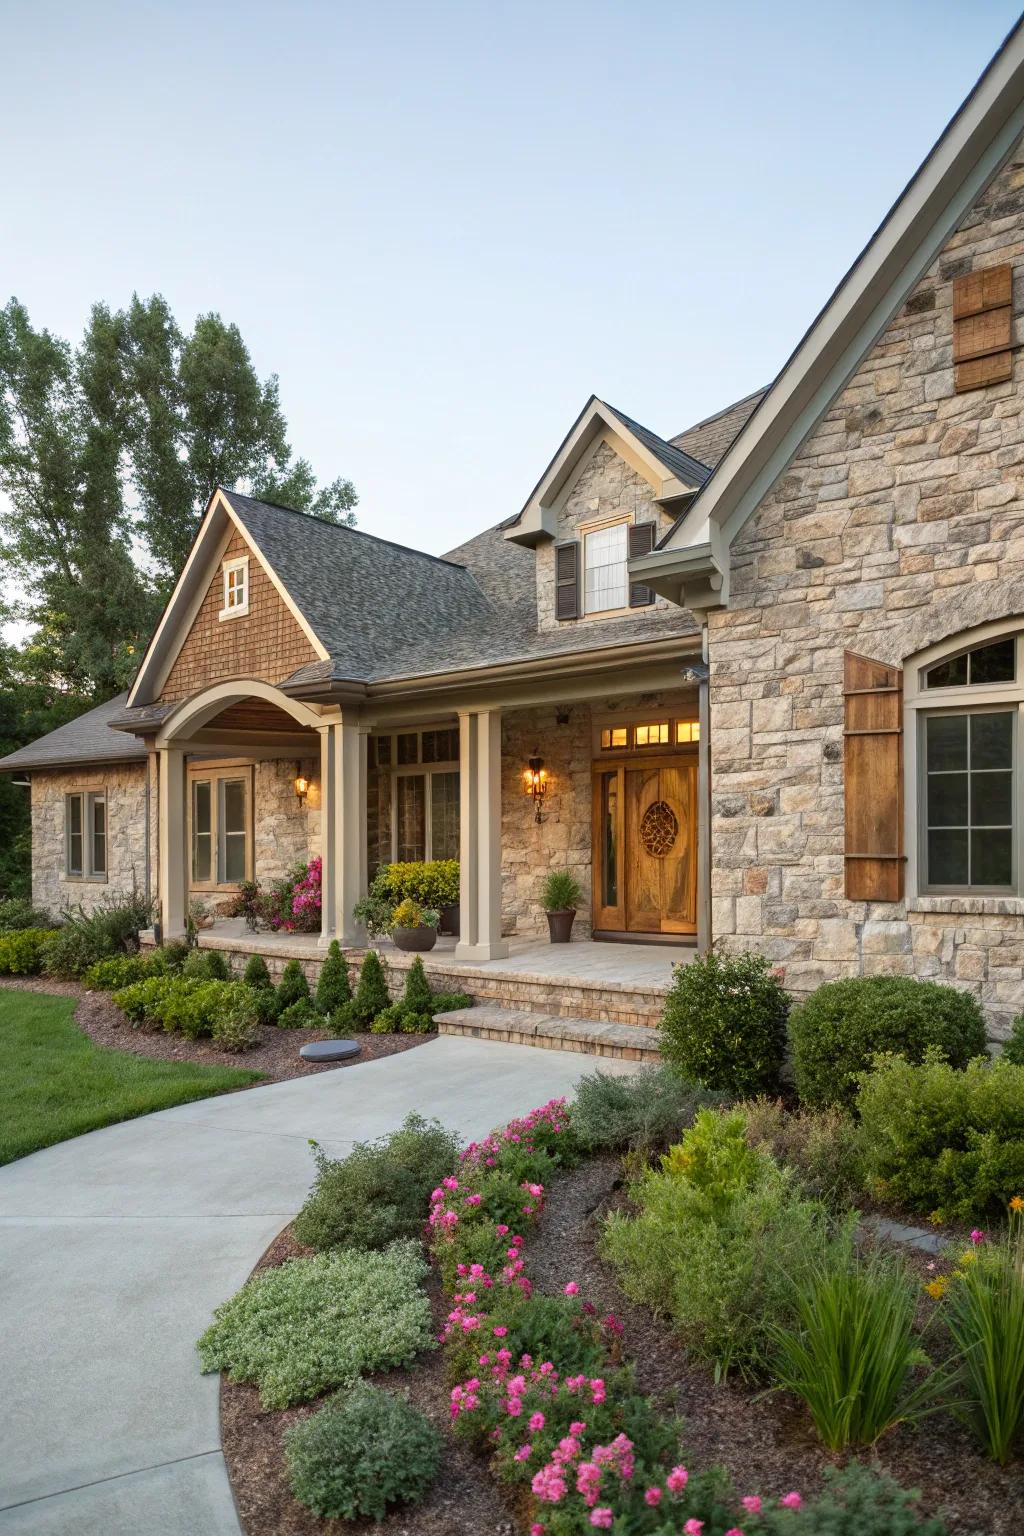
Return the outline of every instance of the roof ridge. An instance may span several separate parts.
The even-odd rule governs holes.
[[[357,535],[383,545],[439,563],[445,564],[454,569],[467,569],[464,565],[399,542],[381,537],[348,523],[332,522],[313,513],[250,495],[219,484],[217,489],[229,496],[236,496],[274,510],[280,510],[337,531]]]

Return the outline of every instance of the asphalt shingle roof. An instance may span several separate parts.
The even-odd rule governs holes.
[[[146,749],[139,740],[109,728],[111,720],[123,713],[128,694],[123,693],[100,705],[0,760],[0,771],[82,765],[97,762],[120,762],[145,761]]]
[[[666,441],[619,410],[608,402],[604,402],[627,427],[671,473],[687,484],[699,488],[710,477],[711,469],[707,463],[699,460],[686,451],[676,442]]]
[[[679,433],[670,440],[672,444],[714,469],[767,392],[766,387],[757,390]]]

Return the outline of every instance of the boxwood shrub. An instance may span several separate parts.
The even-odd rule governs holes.
[[[824,984],[792,1012],[789,1027],[795,1082],[801,1100],[813,1106],[853,1104],[859,1075],[870,1068],[874,1055],[898,1052],[914,1063],[921,1061],[929,1047],[935,1046],[954,1067],[963,1068],[972,1057],[985,1053],[986,1039],[984,1020],[979,1004],[971,994],[938,983],[906,977],[854,977]]]
[[[422,862],[398,862],[382,865],[375,875],[370,887],[370,896],[386,902],[393,908],[406,899],[411,899],[424,907],[437,909],[459,903],[459,860],[435,860]]]
[[[660,1023],[662,1057],[685,1081],[738,1096],[773,1091],[777,1086],[784,1053],[788,996],[766,958],[754,952],[727,958],[714,951],[675,968],[674,979]]]
[[[23,975],[37,975],[42,970],[46,945],[56,937],[59,930],[25,928],[0,936],[0,974]]]
[[[297,1500],[323,1518],[382,1520],[389,1506],[419,1501],[435,1479],[440,1462],[441,1438],[429,1420],[406,1400],[363,1381],[347,1392],[331,1399],[320,1411],[292,1426],[285,1435],[285,1450],[292,1492]]]

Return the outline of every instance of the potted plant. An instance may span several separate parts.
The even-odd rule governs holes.
[[[424,952],[432,950],[436,942],[440,914],[435,910],[422,907],[410,898],[405,898],[392,913],[392,937],[397,947],[405,951]]]
[[[575,877],[568,871],[553,871],[546,876],[542,889],[541,903],[546,913],[551,943],[569,943],[577,906],[582,898],[581,888]]]

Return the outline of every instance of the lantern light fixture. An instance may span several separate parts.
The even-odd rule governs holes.
[[[533,799],[536,820],[539,824],[541,820],[541,805],[547,789],[547,774],[543,760],[535,749],[534,755],[530,757],[523,776],[525,793]]]
[[[309,781],[307,777],[301,773],[296,775],[294,782],[294,786],[295,792],[301,806],[304,805],[306,797],[309,791]]]

